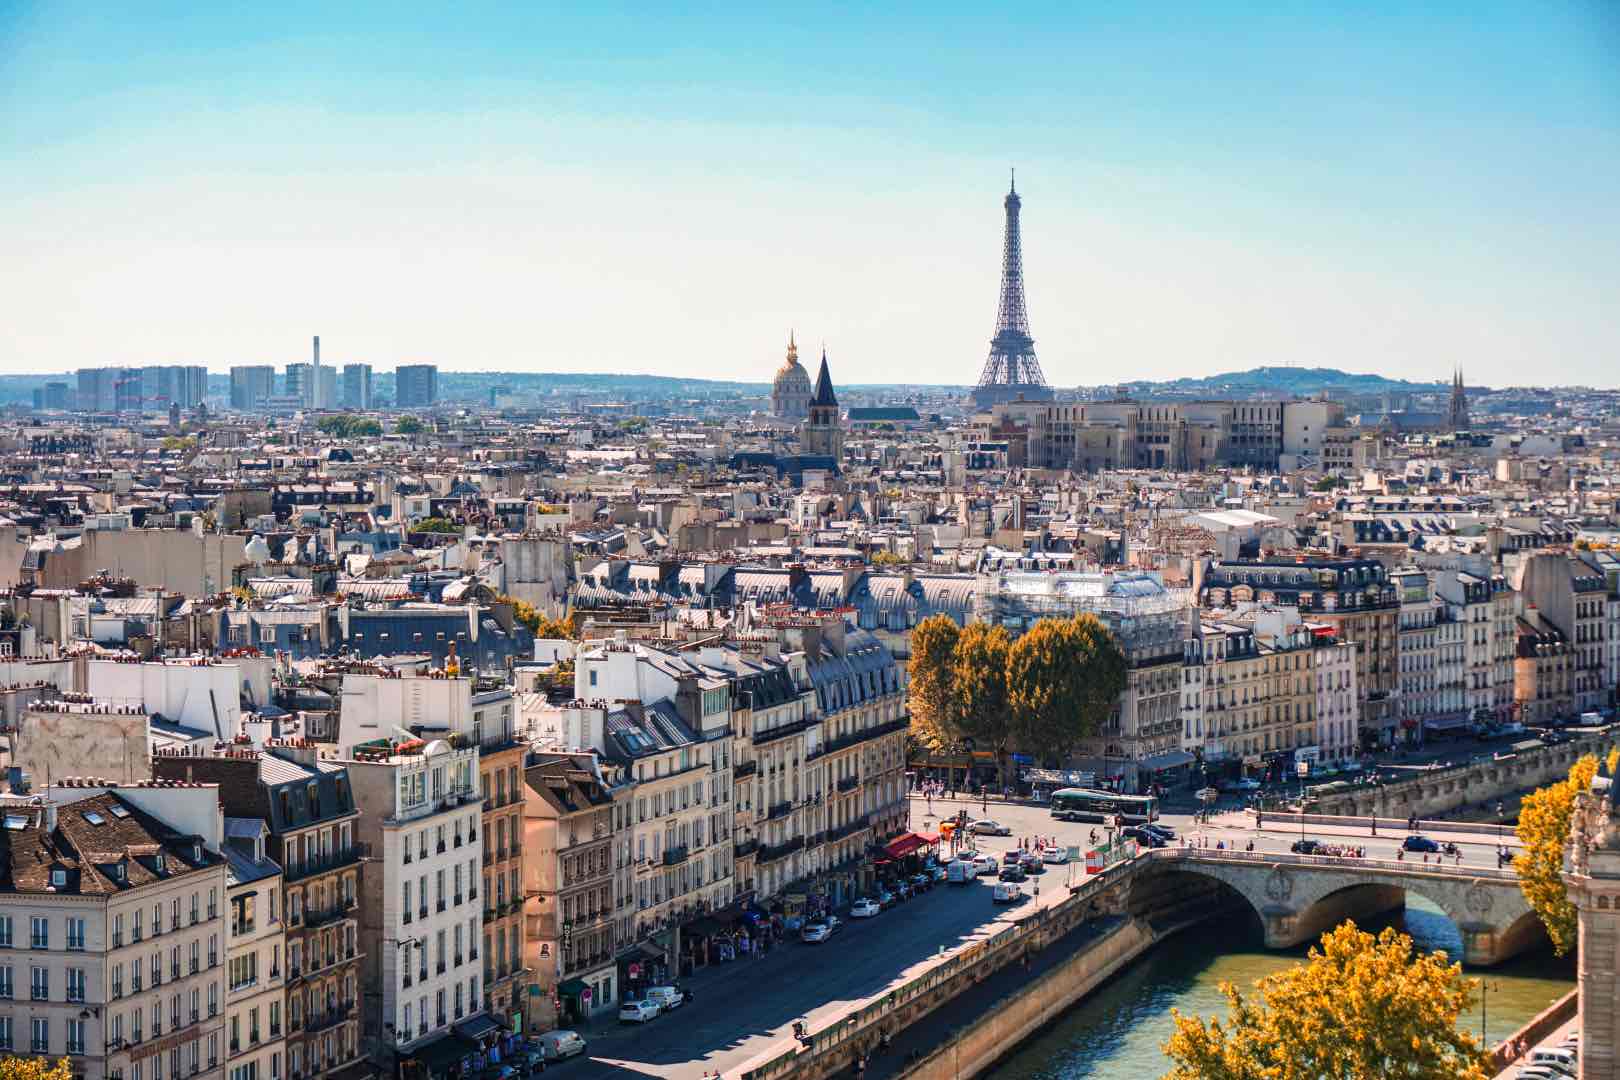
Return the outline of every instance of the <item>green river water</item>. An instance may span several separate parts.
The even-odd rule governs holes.
[[[997,1080],[1154,1080],[1169,1068],[1161,1048],[1173,1029],[1170,1008],[1207,1017],[1225,1014],[1225,1002],[1217,987],[1225,980],[1247,989],[1258,979],[1303,958],[1307,948],[1277,953],[1264,948],[1259,922],[1251,917],[1201,924],[1164,943],[1028,1041],[986,1075]],[[1494,1044],[1574,986],[1574,959],[1557,960],[1544,948],[1488,970],[1468,972],[1483,977],[1490,986],[1486,1033]],[[1405,913],[1367,924],[1371,931],[1393,922],[1407,931],[1421,947],[1461,955],[1461,939],[1450,920],[1426,900],[1411,896]],[[1458,1022],[1477,1034],[1482,1024],[1478,1004]]]

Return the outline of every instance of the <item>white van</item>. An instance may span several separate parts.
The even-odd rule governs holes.
[[[1013,882],[996,882],[991,900],[996,903],[1016,903],[1022,901],[1025,897],[1020,886]]]
[[[972,863],[961,860],[954,860],[946,867],[948,884],[957,885],[969,884],[976,879],[977,873]]]
[[[585,1053],[587,1046],[586,1040],[573,1030],[558,1030],[545,1033],[539,1036],[537,1041],[546,1061],[556,1061]]]

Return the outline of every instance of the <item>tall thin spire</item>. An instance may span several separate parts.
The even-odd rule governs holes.
[[[1020,218],[1021,199],[1016,191],[1014,170],[1010,175],[1010,189],[1004,200],[1005,221],[1002,276],[996,328],[974,398],[981,407],[1022,396],[1029,400],[1050,400],[1053,396],[1040,369],[1029,328],[1023,277]]]

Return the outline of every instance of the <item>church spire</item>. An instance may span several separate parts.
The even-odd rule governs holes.
[[[823,347],[820,367],[811,404],[813,406],[828,407],[836,409],[838,404],[832,385],[825,347]]]

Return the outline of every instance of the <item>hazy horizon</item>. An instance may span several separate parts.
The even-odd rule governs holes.
[[[616,372],[766,382],[794,329],[808,365],[824,340],[839,384],[972,385],[994,325],[1007,168],[1018,167],[1030,319],[1045,377],[1058,388],[1296,365],[1437,382],[1461,364],[1471,385],[1619,385],[1620,205],[1620,7],[1595,0],[1555,5],[1476,3],[1449,15],[1398,4],[1269,9],[1228,1],[1176,12],[1094,5],[995,12],[961,5],[782,14],[743,4],[698,12],[479,6],[437,11],[292,3],[272,9],[104,8],[18,3],[0,7],[0,225],[8,239],[0,280],[8,309],[0,372],[49,374],[108,364],[285,364],[308,359],[310,335],[321,334],[324,363],[435,363],[447,371]]]

